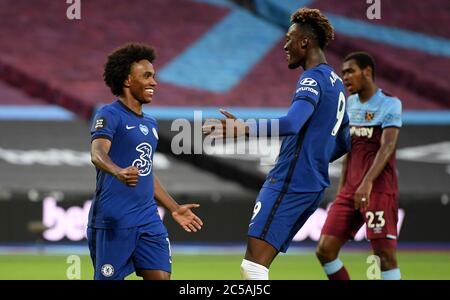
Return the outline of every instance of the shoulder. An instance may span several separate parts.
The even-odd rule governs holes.
[[[303,72],[299,79],[297,83],[296,90],[296,95],[300,95],[308,97],[318,97],[320,94],[322,89],[321,87],[323,79],[322,75],[317,68],[313,68]]]
[[[338,89],[343,91],[343,83],[341,78],[337,74],[333,68],[329,65],[324,63],[319,65],[304,72],[301,77],[299,83],[305,82],[312,81],[322,89],[327,89],[330,87]]]
[[[143,117],[145,121],[151,123],[155,126],[159,125],[158,124],[156,119],[150,115],[146,113],[145,112]]]
[[[380,100],[382,107],[388,110],[395,109],[400,109],[401,111],[402,104],[400,99],[384,91],[381,91],[381,95]]]
[[[114,102],[113,103],[107,104],[103,105],[97,109],[96,114],[99,115],[110,115],[114,116],[118,115],[118,110]]]
[[[320,85],[324,78],[324,73],[322,69],[318,67],[314,67],[303,72],[299,79],[298,85],[302,85],[315,86]]]
[[[92,123],[91,130],[92,133],[97,134],[94,132],[102,132],[105,130],[107,130],[115,128],[118,124],[117,117],[118,114],[114,112],[114,110],[111,104],[107,104],[102,106],[98,108],[94,115],[94,117],[91,123]]]
[[[120,111],[114,106],[114,102],[110,104],[104,105],[97,109],[97,110],[94,115],[94,118],[92,122],[95,130],[101,128],[113,128],[117,126],[120,122]]]
[[[389,127],[402,127],[402,113],[401,100],[396,97],[389,95],[382,91],[380,93],[378,106],[379,105],[381,113],[380,116],[382,119],[382,128]]]

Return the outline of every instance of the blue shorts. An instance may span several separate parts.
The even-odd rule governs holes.
[[[262,188],[257,198],[252,217],[249,225],[248,236],[263,240],[270,244],[279,251],[286,252],[292,240],[303,225],[319,206],[323,196],[324,191],[308,193],[282,193],[276,190],[268,188]]]
[[[123,279],[130,274],[138,270],[160,270],[171,273],[171,257],[170,244],[165,226],[160,222],[130,228],[106,229],[88,228],[87,233],[89,248],[95,271],[94,274],[94,279],[99,280],[119,280]]]

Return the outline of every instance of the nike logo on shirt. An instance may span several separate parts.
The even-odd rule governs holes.
[[[137,126],[130,126],[126,125],[126,129],[129,130],[134,128]]]

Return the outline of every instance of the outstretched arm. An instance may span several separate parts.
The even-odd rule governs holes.
[[[171,212],[171,214],[174,219],[181,227],[188,232],[197,232],[197,230],[200,230],[203,224],[202,220],[191,211],[191,208],[196,208],[200,206],[199,204],[191,204],[179,205],[169,194],[163,186],[156,175],[154,175],[154,183],[155,199],[162,205]]]
[[[297,134],[312,114],[314,110],[314,106],[309,101],[297,100],[291,106],[286,116],[280,117],[281,118],[267,120],[268,122],[264,124],[260,122],[251,123],[240,120],[230,113],[222,109],[219,111],[227,118],[222,120],[214,119],[208,119],[203,127],[203,131],[205,135],[210,135],[214,138],[221,137],[232,137],[236,138],[242,136],[261,136],[268,137],[273,135],[284,136]],[[266,130],[261,130],[264,125]]]
[[[262,123],[258,122],[249,125],[249,135],[254,136],[265,136],[267,137],[272,136],[272,130],[273,126],[279,126],[276,128],[274,133],[280,136],[294,135],[298,133],[303,126],[310,117],[314,111],[314,107],[312,103],[307,101],[301,100],[296,100],[291,106],[288,111],[287,115],[276,119],[272,119],[267,122],[267,128],[264,132],[261,128]]]

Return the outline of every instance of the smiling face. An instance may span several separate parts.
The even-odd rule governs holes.
[[[302,34],[302,30],[298,24],[292,24],[286,34],[286,42],[284,46],[284,50],[286,54],[288,63],[288,67],[291,69],[295,69],[303,64],[306,56],[306,47],[308,42],[306,37]]]
[[[132,64],[131,71],[125,83],[125,88],[128,88],[132,96],[138,101],[142,104],[151,103],[155,89],[157,85],[155,78],[155,71],[153,65],[149,61],[144,59],[139,61]]]

